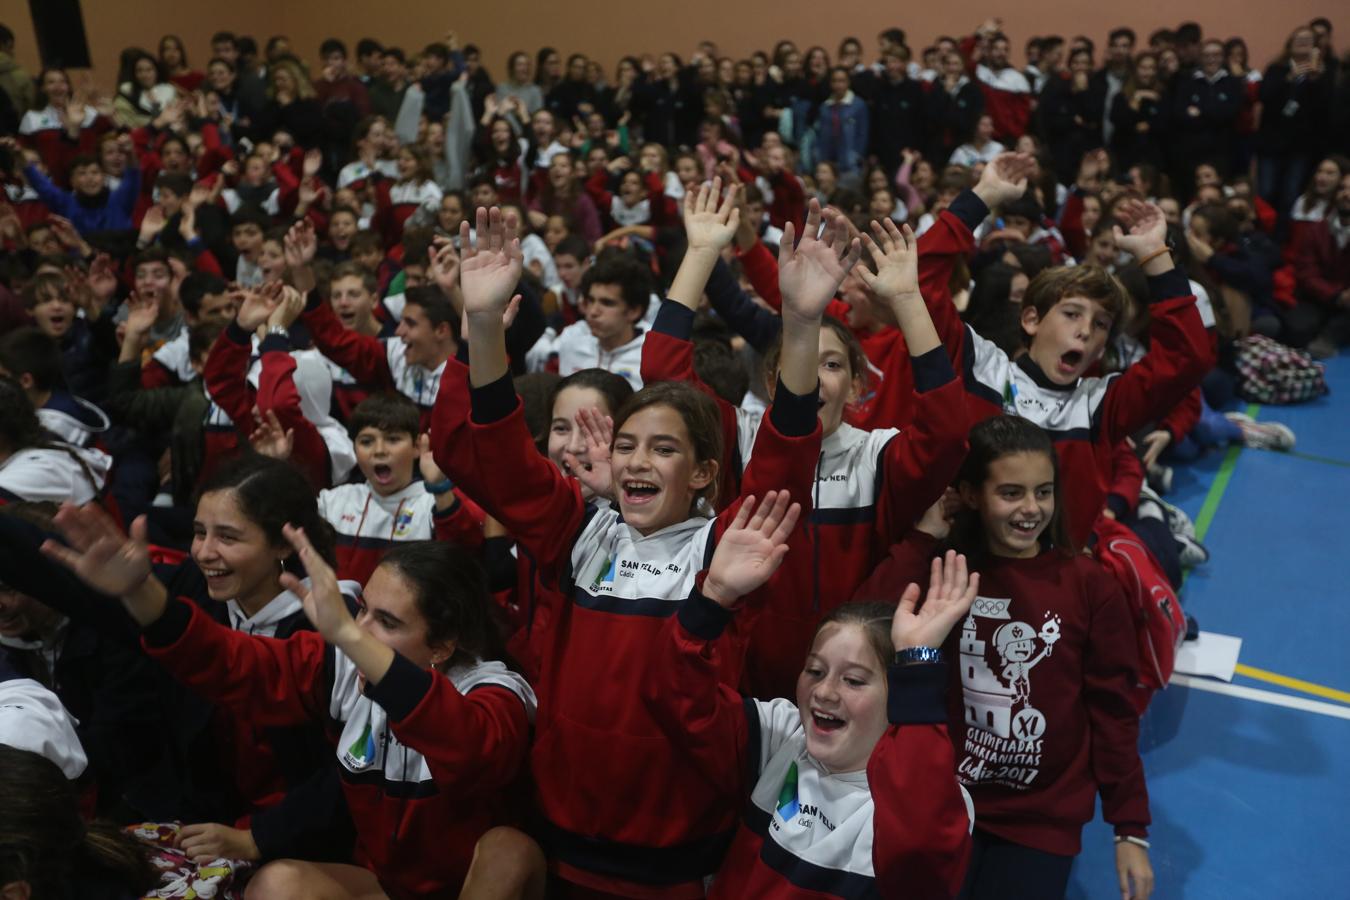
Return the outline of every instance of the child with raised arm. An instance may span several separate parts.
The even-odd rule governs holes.
[[[647,683],[647,700],[673,740],[718,786],[748,802],[736,838],[712,885],[712,898],[954,897],[961,884],[970,847],[970,800],[956,780],[945,703],[948,668],[941,649],[952,626],[969,610],[979,588],[979,575],[967,576],[965,558],[952,552],[933,562],[927,600],[918,607],[919,588],[914,584],[878,603],[844,605],[829,613],[816,629],[791,700],[751,701],[718,681],[721,633],[736,619],[738,597],[762,584],[786,556],[793,515],[771,494],[757,510],[747,500],[714,555],[705,578],[666,625],[655,668],[662,676]]]
[[[611,453],[589,452],[591,470],[575,473],[614,499],[609,507],[585,503],[579,485],[536,452],[509,379],[502,322],[522,265],[514,224],[495,210],[478,212],[478,249],[467,252],[461,270],[470,357],[471,417],[463,435],[449,390],[438,398],[432,442],[442,467],[522,544],[568,602],[555,615],[552,644],[545,653],[541,715],[532,763],[550,866],[573,896],[702,897],[704,879],[715,871],[735,827],[736,805],[671,747],[638,695],[662,626],[690,590],[739,503],[712,519],[720,455],[717,409],[703,393],[683,384],[656,384],[637,393],[614,415]],[[775,402],[762,426],[746,483],[774,484],[806,499],[818,448],[816,363],[820,313],[860,250],[856,244],[838,246],[810,235],[797,253],[831,258],[829,266],[788,257],[801,270],[796,281],[784,280],[785,302],[794,314],[785,327],[783,362]],[[729,642],[723,679],[732,684],[739,678],[739,635]],[[472,248],[465,222],[461,246]]]
[[[214,621],[197,606],[174,598],[151,572],[142,518],[127,537],[95,510],[67,508],[58,520],[72,546],[48,542],[43,549],[101,592],[118,597],[141,629],[144,648],[178,679],[258,726],[279,726],[318,721],[333,735],[343,791],[357,829],[356,865],[282,860],[261,868],[250,888],[269,896],[297,897],[322,887],[327,897],[429,897],[459,894],[479,837],[506,818],[504,792],[524,766],[535,699],[529,685],[500,661],[481,569],[463,552],[431,541],[403,544],[386,556],[366,587],[359,615],[353,619],[333,570],[301,529],[286,525],[284,532],[309,578],[284,573],[281,583],[298,597],[318,633],[301,630],[284,639],[268,639],[232,630]]]
[[[774,614],[759,620],[751,637],[745,688],[757,697],[791,696],[801,654],[805,652],[820,616],[847,601],[863,577],[949,484],[963,456],[966,417],[961,387],[920,297],[918,255],[910,229],[872,223],[876,237],[864,236],[877,273],[864,266],[855,271],[873,293],[889,304],[907,343],[915,388],[913,422],[905,429],[862,430],[843,422],[845,407],[859,398],[867,378],[867,362],[852,331],[836,319],[825,317],[815,352],[821,386],[819,416],[824,437],[817,465],[808,530],[815,547],[790,555],[786,565],[796,590],[774,599]],[[718,180],[686,197],[687,252],[650,338],[651,348],[644,356],[644,377],[666,376],[693,380],[690,340],[694,309],[720,251],[735,235],[737,217],[732,196],[718,200]],[[724,402],[720,403],[727,450],[723,465],[729,471],[749,455],[759,421]],[[824,217],[829,230],[842,228],[842,218],[810,202],[803,237],[814,235]],[[788,222],[780,248],[780,277],[786,285],[796,275],[790,267],[794,228]],[[767,354],[766,372],[772,376],[780,354],[776,347]],[[783,321],[786,329],[792,313],[785,309]]]

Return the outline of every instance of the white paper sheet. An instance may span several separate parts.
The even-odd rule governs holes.
[[[1238,637],[1202,631],[1196,640],[1184,643],[1175,660],[1174,671],[1184,674],[1211,677],[1228,682],[1232,681],[1243,640]]]

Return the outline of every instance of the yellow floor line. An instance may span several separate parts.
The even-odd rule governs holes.
[[[1235,670],[1239,674],[1258,680],[1278,685],[1294,690],[1343,703],[1350,704],[1350,692],[1336,689],[1238,663]]]

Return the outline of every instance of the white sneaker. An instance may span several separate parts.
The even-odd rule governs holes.
[[[1224,415],[1229,421],[1238,425],[1242,432],[1244,445],[1252,448],[1286,451],[1294,449],[1296,438],[1294,432],[1287,426],[1277,422],[1258,422],[1246,414],[1239,412],[1229,412]]]

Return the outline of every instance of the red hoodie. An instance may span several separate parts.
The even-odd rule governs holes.
[[[1121,835],[1145,837],[1150,820],[1144,770],[1137,748],[1139,718],[1132,701],[1139,664],[1130,613],[1119,585],[1091,558],[1049,550],[1032,559],[980,558],[971,565],[980,575],[979,594],[969,614],[942,648],[951,670],[949,727],[956,752],[958,776],[972,796],[978,827],[1013,842],[1050,853],[1075,856],[1081,849],[1081,828],[1094,817],[1095,795],[1100,791],[1104,819]],[[857,592],[857,601],[890,600],[911,582],[926,590],[937,541],[916,531],[898,545]]]

